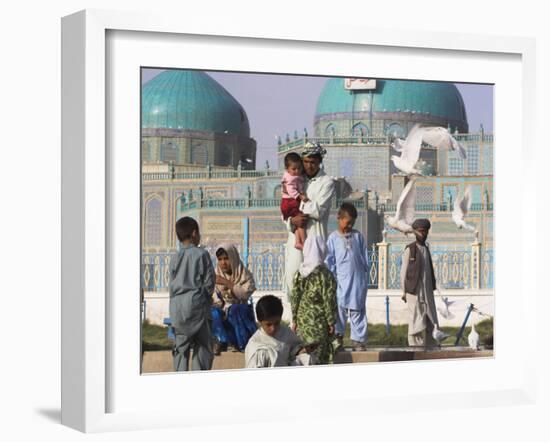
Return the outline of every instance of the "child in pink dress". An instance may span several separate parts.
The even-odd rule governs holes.
[[[281,210],[284,220],[302,213],[300,210],[300,203],[309,201],[304,191],[304,183],[303,170],[301,158],[297,153],[292,152],[286,155],[284,159],[285,169],[282,179],[282,191]],[[302,250],[306,237],[306,230],[303,228],[296,228],[295,232],[295,248]]]

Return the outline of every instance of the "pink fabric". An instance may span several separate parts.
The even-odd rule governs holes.
[[[298,198],[303,191],[304,185],[304,180],[302,176],[294,176],[285,171],[282,178],[282,185],[283,183],[282,192],[282,198],[287,199],[294,199]],[[286,186],[286,192],[284,191]]]

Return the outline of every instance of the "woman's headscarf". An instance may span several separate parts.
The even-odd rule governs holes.
[[[250,295],[255,289],[255,285],[253,277],[251,273],[244,265],[241,260],[238,252],[235,246],[231,244],[222,244],[217,248],[216,253],[221,249],[225,251],[229,259],[231,270],[231,274],[224,273],[219,264],[216,265],[215,273],[229,280],[235,284],[233,291],[233,295],[239,299],[243,300],[247,300]],[[231,293],[224,285],[216,284],[216,288],[222,295],[225,301],[231,301]]]
[[[325,242],[321,236],[312,236],[307,236],[303,249],[303,254],[304,258],[302,263],[299,268],[299,271],[302,277],[307,277],[316,268],[323,263],[327,254],[327,248]]]

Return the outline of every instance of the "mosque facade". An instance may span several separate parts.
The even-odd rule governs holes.
[[[168,256],[178,247],[174,229],[175,221],[182,216],[191,216],[199,221],[203,246],[212,251],[220,242],[234,242],[255,274],[258,288],[280,289],[284,267],[284,245],[287,235],[279,210],[283,158],[289,152],[301,152],[307,143],[320,143],[328,151],[323,163],[324,170],[336,180],[337,192],[329,222],[329,232],[336,229],[336,211],[343,198],[354,203],[360,213],[355,227],[363,232],[372,251],[372,262],[377,262],[382,251],[387,254],[385,265],[393,265],[393,280],[387,287],[398,283],[396,275],[404,245],[412,240],[386,226],[383,218],[395,211],[395,205],[407,179],[394,168],[390,155],[398,154],[389,146],[394,137],[404,137],[415,123],[447,127],[467,149],[467,160],[462,160],[452,152],[426,145],[422,147],[420,167],[425,175],[417,180],[417,216],[432,219],[430,240],[435,260],[442,259],[442,271],[454,272],[447,286],[461,288],[472,285],[472,271],[467,269],[473,259],[478,260],[478,285],[492,286],[493,214],[493,137],[481,127],[475,132],[470,131],[463,99],[455,85],[449,83],[389,80],[328,79],[318,99],[312,134],[295,132],[278,141],[278,167],[270,170],[269,165],[256,169],[256,142],[251,136],[246,111],[222,86],[204,72],[172,70],[162,73],[142,86],[142,285],[150,289],[160,289],[166,286]],[[457,229],[451,219],[452,202],[470,185],[473,199],[469,222],[475,225],[478,235]],[[371,287],[378,286],[381,269],[373,265]],[[351,185],[352,193],[344,192],[346,182]],[[390,252],[384,244],[391,244]]]

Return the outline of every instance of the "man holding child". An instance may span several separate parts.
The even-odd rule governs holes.
[[[304,191],[308,201],[301,204],[301,213],[287,219],[286,223],[288,234],[285,261],[285,282],[287,295],[291,293],[293,285],[293,278],[303,261],[303,255],[302,250],[295,248],[295,228],[305,228],[307,236],[321,236],[326,242],[327,236],[327,226],[332,200],[335,193],[334,180],[321,169],[321,164],[326,150],[319,145],[309,144],[302,154],[302,160],[305,177],[305,186]]]

